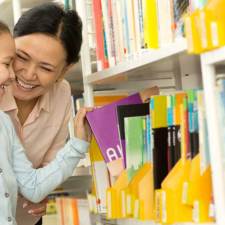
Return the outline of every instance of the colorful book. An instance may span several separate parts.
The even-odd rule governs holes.
[[[190,148],[191,158],[194,158],[199,152],[199,136],[198,117],[198,112],[197,95],[197,91],[195,90],[189,90],[188,92],[187,90],[188,100],[188,117],[190,140],[189,146]]]
[[[167,96],[154,96],[151,98],[150,107],[150,115],[152,127],[153,141],[153,161],[154,183],[154,188],[156,189],[160,189],[161,187],[161,183],[168,173],[168,156],[167,152],[168,138],[167,117]]]
[[[156,95],[160,92],[157,86],[152,88],[146,89],[143,91],[129,96],[123,99],[99,108],[94,109],[92,112],[87,113],[87,119],[94,134],[105,161],[112,176],[117,176],[121,173],[124,168],[124,156],[125,154],[122,149],[120,143],[117,125],[117,121],[116,108],[119,105],[132,104],[136,104],[148,101],[152,95]]]
[[[138,116],[134,117],[128,117],[124,118],[125,132],[125,138],[126,158],[126,166],[128,173],[128,177],[129,181],[132,179],[136,172],[140,169],[143,164],[144,141],[144,129],[145,117],[143,116]]]
[[[118,124],[119,134],[121,145],[123,152],[126,152],[125,143],[125,135],[124,122],[124,118],[127,117],[142,116],[149,115],[149,103],[144,103],[140,104],[136,104],[122,105],[117,106],[117,114]],[[126,153],[124,156],[124,162],[126,162]],[[126,168],[126,163],[125,166]]]

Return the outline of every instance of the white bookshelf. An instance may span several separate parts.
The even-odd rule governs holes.
[[[202,83],[206,96],[206,111],[209,134],[210,152],[212,171],[214,198],[215,196],[215,211],[217,223],[200,223],[204,225],[221,225],[225,224],[225,191],[224,172],[222,166],[222,154],[220,146],[225,144],[225,141],[220,139],[218,134],[219,130],[218,128],[219,124],[217,113],[215,86],[215,77],[217,65],[225,65],[225,47],[205,53],[200,56],[192,56],[187,53],[187,45],[185,39],[178,40],[174,43],[163,47],[157,50],[149,50],[128,58],[115,66],[102,71],[92,73],[90,57],[87,38],[87,31],[85,28],[83,32],[84,41],[81,54],[84,89],[85,105],[93,105],[93,92],[95,88],[107,85],[117,87],[123,83],[123,90],[127,86],[128,90],[132,88],[132,79],[136,85],[133,88],[139,88],[138,83],[142,85],[147,81],[157,80],[162,83],[171,81],[175,89],[181,89],[186,87],[185,82],[191,84],[190,88],[201,87]],[[118,225],[155,225],[158,223],[150,222],[143,222],[132,219],[117,220]],[[76,0],[79,13],[83,20],[84,28],[86,23],[84,12],[81,11],[85,8],[83,0]],[[176,225],[193,225],[199,223],[177,223]],[[166,82],[163,74],[171,74]],[[198,81],[202,79],[200,86]],[[138,73],[138,77],[134,75]],[[188,74],[188,78],[184,77]]]
[[[212,170],[213,188],[214,192],[215,204],[217,219],[217,224],[221,225],[224,224],[225,218],[225,184],[223,163],[223,159],[224,155],[220,147],[225,144],[225,140],[220,140],[219,129],[219,122],[217,114],[218,111],[216,101],[216,67],[220,65],[224,65],[225,61],[225,47],[223,47],[218,49],[205,53],[201,55],[201,61],[202,73],[204,89],[207,95],[205,95],[206,113],[208,126],[210,151],[211,165]]]
[[[122,62],[111,68],[101,71],[86,75],[86,80],[87,84],[103,84],[111,82],[112,78],[117,78],[119,83],[121,76],[127,76],[127,74],[131,74],[137,70],[145,67],[149,68],[150,65],[154,64],[154,72],[162,72],[165,70],[170,71],[174,70],[174,65],[177,60],[177,55],[184,54],[187,48],[187,44],[185,39],[181,38],[175,42],[162,48],[158,50],[144,50],[138,54],[129,57]]]
[[[120,225],[160,225],[160,224],[149,221],[140,221],[133,219],[126,219],[128,220],[123,220],[117,221],[117,224]],[[197,223],[175,223],[177,224],[172,224],[175,225],[193,225]],[[201,225],[215,225],[215,223],[201,223]]]

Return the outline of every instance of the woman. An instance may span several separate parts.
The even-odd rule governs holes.
[[[71,97],[69,84],[63,78],[66,73],[79,59],[79,53],[82,41],[82,25],[80,19],[75,11],[69,11],[65,12],[58,4],[48,3],[33,8],[24,13],[14,27],[14,35],[16,46],[16,56],[13,67],[15,72],[15,81],[12,86],[12,90],[8,87],[0,103],[0,109],[4,110],[11,118],[18,134],[26,150],[26,155],[33,164],[36,169],[48,163],[54,158],[58,149],[64,145],[68,136],[68,122],[70,117],[71,105],[70,101]],[[17,220],[19,225],[34,225],[45,212],[46,208],[46,201],[39,204],[32,204],[21,196],[18,201],[17,214]]]
[[[31,162],[27,158],[24,150],[17,136],[13,125],[8,115],[0,111],[0,140],[1,146],[0,151],[1,155],[0,160],[0,223],[2,225],[8,224],[15,225],[17,224],[15,219],[17,198],[18,191],[29,199],[34,202],[39,202],[48,194],[53,190],[61,183],[71,175],[80,158],[84,157],[89,145],[87,141],[90,141],[90,130],[85,120],[85,113],[92,109],[84,108],[77,113],[75,120],[76,123],[74,131],[75,137],[71,138],[61,150],[57,154],[54,160],[43,168],[34,169]],[[15,44],[13,39],[7,26],[0,21],[0,99],[4,94],[6,85],[9,86],[14,77],[14,73],[12,68],[12,64],[15,54]]]

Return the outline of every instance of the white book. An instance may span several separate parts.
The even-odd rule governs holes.
[[[173,38],[172,23],[173,20],[172,9],[171,1],[167,0],[158,0],[157,3],[158,22],[159,30],[159,43],[160,47],[161,47],[173,42]]]
[[[112,53],[112,42],[110,34],[110,29],[109,24],[110,24],[108,12],[108,0],[101,0],[102,7],[103,23],[104,28],[105,32],[106,43],[107,47],[107,51],[109,63],[110,68],[111,67],[115,65],[115,58]]]
[[[106,213],[106,191],[109,186],[109,179],[107,167],[105,162],[103,161],[95,161],[93,164],[94,175],[95,177],[96,195],[98,203],[97,208],[98,206],[98,212],[101,213]]]
[[[140,23],[139,18],[140,20],[139,12],[140,14],[139,7],[139,2],[136,0],[132,0],[133,2],[134,16],[135,34],[136,50],[136,52],[139,52],[141,48],[141,42]]]
[[[128,41],[129,49],[129,55],[133,55],[136,51],[137,49],[136,44],[135,27],[134,15],[133,0],[127,0],[125,1],[127,13],[128,31],[128,37],[129,43]]]

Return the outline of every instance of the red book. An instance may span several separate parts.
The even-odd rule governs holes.
[[[93,0],[93,5],[92,3],[93,11],[94,23],[95,27],[96,37],[96,55],[98,64],[98,70],[101,70],[109,67],[107,56],[105,55],[104,46],[104,32],[102,16],[102,11],[101,0]]]

